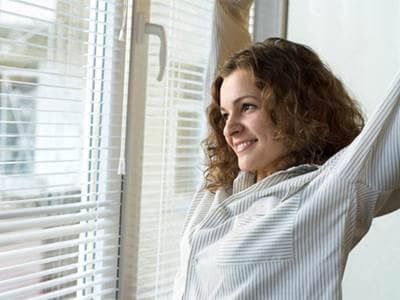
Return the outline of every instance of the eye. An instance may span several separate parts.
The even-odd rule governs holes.
[[[257,106],[253,104],[249,103],[243,103],[241,109],[244,112],[251,111],[257,109]]]
[[[229,114],[225,112],[221,112],[222,119],[225,121],[228,119],[229,115]]]

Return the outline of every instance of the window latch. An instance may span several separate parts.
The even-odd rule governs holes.
[[[157,78],[158,81],[162,81],[166,65],[167,53],[167,45],[165,29],[162,25],[146,22],[145,23],[144,17],[141,13],[137,15],[136,32],[135,30],[136,36],[136,43],[143,43],[145,34],[150,35],[156,35],[160,39],[159,62],[159,72]]]

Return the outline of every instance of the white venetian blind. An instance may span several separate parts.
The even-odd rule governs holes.
[[[111,0],[41,0],[1,0],[0,5],[0,299],[88,299],[115,298],[117,286],[121,178],[117,173],[120,139],[121,110],[123,93],[124,43],[118,40],[124,8],[123,1]]]
[[[168,54],[164,80],[160,82],[156,81],[159,68],[159,40],[152,36],[149,40],[147,86],[143,159],[142,183],[140,210],[136,299],[170,299],[172,291],[174,278],[179,262],[179,243],[184,219],[188,206],[201,178],[202,169],[200,143],[204,137],[206,97],[206,77],[211,45],[212,21],[214,0],[200,1],[178,0],[152,0],[150,10],[150,22],[164,26],[166,33]]]

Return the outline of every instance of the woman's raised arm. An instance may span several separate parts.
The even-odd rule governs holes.
[[[333,175],[344,179],[352,183],[364,185],[369,191],[387,195],[384,197],[379,197],[378,203],[371,203],[370,207],[374,208],[374,216],[392,211],[400,207],[400,101],[400,71],[391,84],[388,92],[380,106],[370,118],[365,127],[357,138],[344,150],[340,156],[339,161],[333,169]]]

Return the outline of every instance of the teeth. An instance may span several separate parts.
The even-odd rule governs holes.
[[[250,140],[252,141],[247,141],[239,144],[236,146],[236,150],[237,152],[241,152],[242,151],[255,142],[255,140]]]

